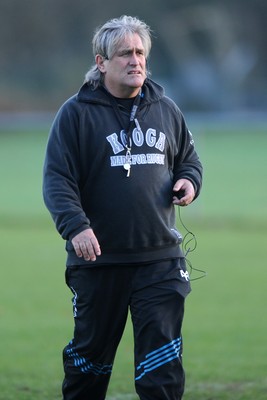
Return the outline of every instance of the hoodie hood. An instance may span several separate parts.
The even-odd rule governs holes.
[[[80,89],[77,95],[77,101],[82,102],[98,104],[107,105],[111,105],[109,94],[105,89],[104,91],[102,86],[95,89],[89,82],[85,82]],[[159,85],[150,79],[146,79],[142,88],[142,92],[144,93],[144,98],[142,101],[142,105],[146,105],[151,104],[158,101],[164,97],[164,89]]]

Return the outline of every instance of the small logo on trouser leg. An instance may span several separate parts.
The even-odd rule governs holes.
[[[187,281],[191,280],[190,279],[190,277],[188,271],[185,271],[185,272],[182,270],[180,270],[180,274],[182,278],[183,278]]]

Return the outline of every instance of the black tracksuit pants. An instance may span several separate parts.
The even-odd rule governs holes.
[[[183,258],[141,266],[126,265],[120,266],[99,266],[90,268],[81,266],[66,268],[66,281],[73,294],[73,306],[75,327],[73,340],[64,348],[63,355],[65,377],[63,383],[63,400],[104,400],[106,395],[116,351],[125,327],[128,311],[130,309],[134,332],[135,372],[135,382],[136,390],[141,400],[181,400],[184,389],[184,371],[182,365],[182,342],[181,331],[184,309],[184,298],[190,290],[190,285]]]

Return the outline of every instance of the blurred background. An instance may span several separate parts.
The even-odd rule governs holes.
[[[152,27],[154,40],[150,61],[153,78],[163,83],[168,94],[178,102],[185,111],[231,112],[244,111],[265,112],[267,105],[267,48],[266,44],[267,30],[267,2],[263,0],[135,0],[135,2],[92,0],[0,0],[0,46],[1,50],[0,69],[0,110],[8,112],[19,111],[54,111],[62,101],[75,92],[81,84],[85,73],[92,63],[91,42],[94,29],[108,19],[125,14],[137,16]]]

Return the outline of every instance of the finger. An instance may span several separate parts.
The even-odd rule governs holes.
[[[175,204],[181,206],[185,206],[189,205],[192,201],[193,197],[189,194],[185,196],[184,196],[180,198],[179,198],[175,196],[173,198],[173,204]]]
[[[100,246],[98,242],[98,241],[95,236],[94,236],[90,238],[90,241],[92,245],[95,255],[99,256],[100,254],[101,256],[101,251]]]
[[[180,200],[179,206],[180,206],[184,207],[188,205],[188,204],[190,204],[185,201],[181,202]]]
[[[189,194],[185,196],[180,199],[180,205],[185,206],[189,205],[193,200],[193,196],[194,197],[192,194]]]
[[[89,261],[94,255],[93,250],[92,252],[92,247],[89,242],[80,242],[79,244],[80,250],[82,254],[82,257],[87,261]]]
[[[97,256],[101,255],[100,247],[96,238],[94,237],[85,242],[86,249],[83,253],[85,260],[88,260],[95,261]]]
[[[80,246],[78,242],[74,242],[74,240],[72,243],[76,254],[80,259],[83,255],[82,252],[80,248]]]
[[[82,257],[87,261],[92,260],[90,261],[94,261],[96,260],[96,256],[101,255],[100,245],[99,244],[97,239],[92,230],[93,229],[88,229],[76,235],[72,240],[72,243],[77,256]]]
[[[73,244],[76,254],[79,258],[83,257],[86,261],[92,260],[93,262],[96,258],[93,249],[92,244],[91,246],[90,240],[88,243],[78,241],[80,242],[74,242]]]
[[[189,204],[186,200],[186,199],[183,198],[179,200],[178,201],[177,203],[178,205],[183,207],[188,205]]]

